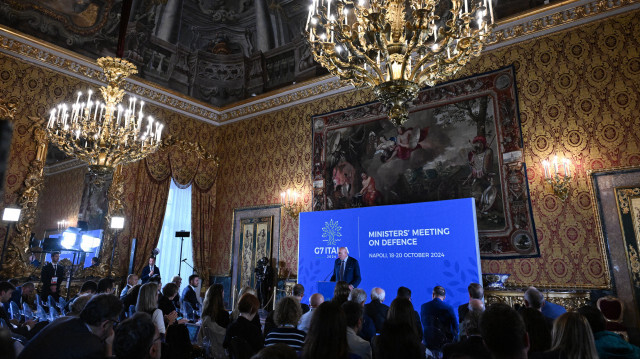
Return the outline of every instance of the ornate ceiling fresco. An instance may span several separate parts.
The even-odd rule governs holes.
[[[117,47],[120,21],[123,8],[130,4],[131,8],[124,47],[124,57],[137,65],[142,79],[217,107],[222,107],[326,74],[313,60],[303,36],[304,25],[306,20],[308,0],[1,0],[0,5],[0,24],[4,25],[93,59],[103,56],[114,56]],[[553,5],[560,1],[528,0],[493,0],[497,19],[504,19]]]

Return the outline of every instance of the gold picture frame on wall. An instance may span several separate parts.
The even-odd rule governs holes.
[[[238,299],[238,292],[245,286],[249,286],[255,289],[260,299],[265,291],[261,292],[259,284],[266,284],[272,288],[261,304],[273,307],[276,278],[279,267],[280,245],[280,226],[282,218],[280,205],[263,206],[239,208],[234,210],[233,215],[232,246],[231,266],[232,270],[231,287],[232,301],[234,309]],[[259,262],[263,257],[267,257],[270,267],[271,274],[267,283],[258,278],[255,269],[259,267]]]

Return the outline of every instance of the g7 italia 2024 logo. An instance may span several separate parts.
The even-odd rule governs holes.
[[[342,228],[337,221],[333,221],[332,218],[329,222],[325,222],[325,224],[322,230],[323,232],[322,237],[327,239],[323,239],[323,241],[327,242],[327,245],[335,245],[337,241],[340,241],[340,238],[336,238],[342,236],[340,232]]]

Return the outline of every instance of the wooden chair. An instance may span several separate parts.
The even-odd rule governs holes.
[[[605,326],[606,330],[619,334],[626,340],[628,341],[628,335],[626,326],[623,323],[624,303],[617,298],[612,296],[606,296],[598,299],[596,305],[603,315],[606,321]]]

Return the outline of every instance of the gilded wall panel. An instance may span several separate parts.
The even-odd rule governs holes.
[[[542,256],[538,258],[483,261],[483,272],[512,273],[509,283],[525,285],[535,283],[540,286],[561,287],[607,287],[608,270],[598,237],[589,192],[586,170],[637,164],[640,160],[640,136],[637,128],[640,123],[639,93],[640,88],[640,15],[637,11],[485,53],[458,76],[463,77],[492,70],[511,64],[515,67],[529,185]],[[277,201],[278,193],[287,188],[293,188],[304,193],[305,209],[310,210],[310,165],[311,131],[310,116],[365,103],[372,100],[371,91],[353,91],[221,127],[221,173],[226,173],[219,180],[220,192],[215,226],[219,229],[216,257],[222,259],[229,250],[232,208],[272,203]],[[569,197],[565,203],[551,194],[540,173],[540,162],[552,155],[567,157],[572,161],[575,173]],[[297,224],[286,216],[282,227],[281,256],[289,269],[295,272],[297,264]],[[227,258],[216,262],[215,272],[228,273],[230,266]]]

